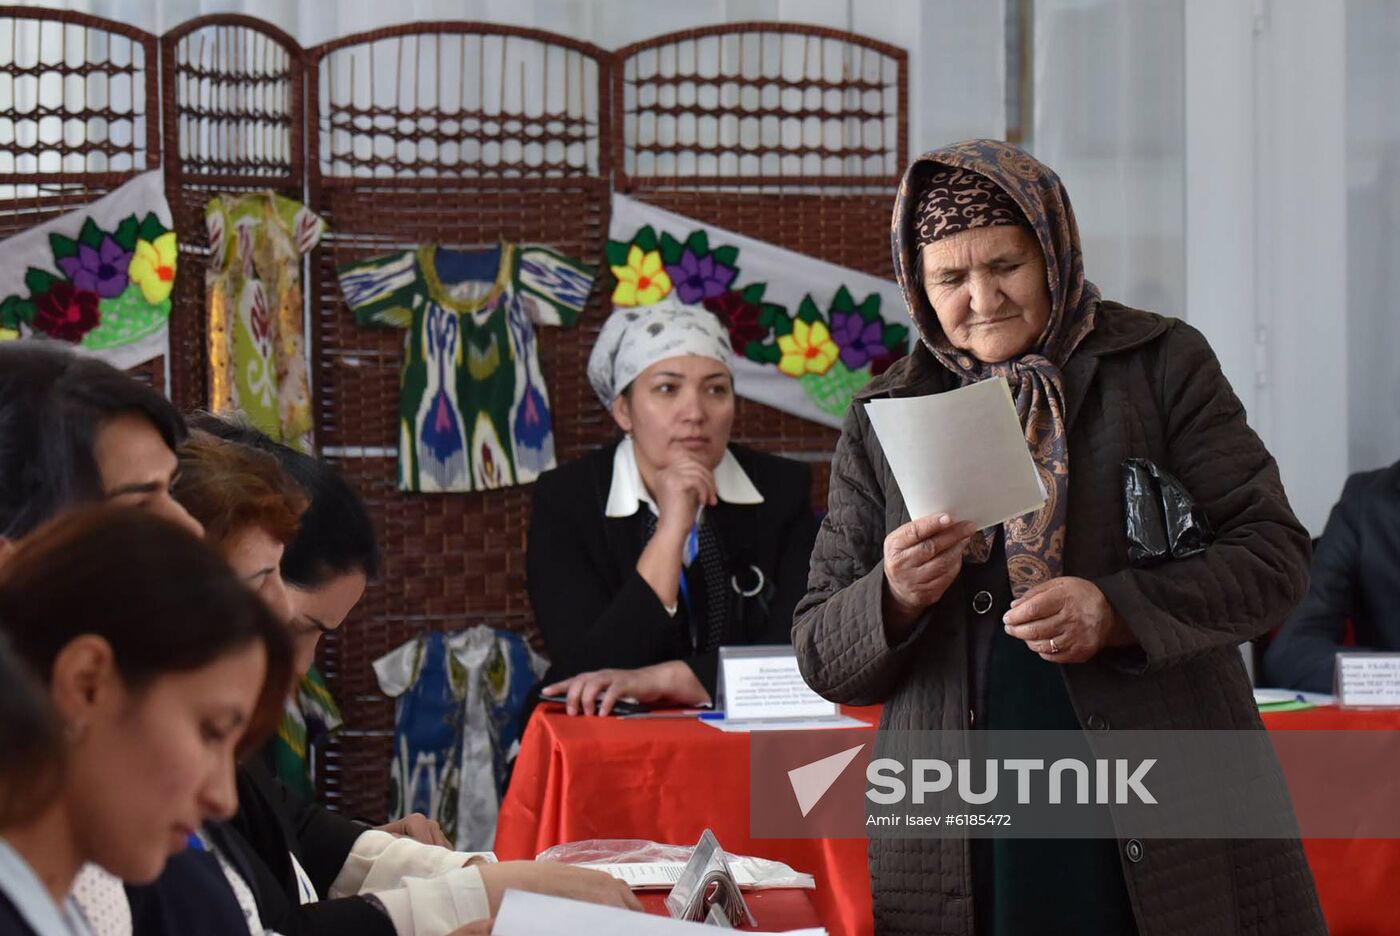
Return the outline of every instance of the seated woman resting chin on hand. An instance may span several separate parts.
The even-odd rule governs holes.
[[[721,644],[788,643],[793,609],[803,592],[816,525],[809,503],[810,472],[806,465],[729,444],[735,409],[729,338],[724,326],[707,310],[670,301],[652,307],[617,310],[604,325],[589,360],[589,380],[626,438],[541,476],[536,488],[528,546],[528,585],[532,605],[553,664],[543,683],[543,695],[564,695],[568,714],[608,714],[619,699],[686,706],[711,704]]]

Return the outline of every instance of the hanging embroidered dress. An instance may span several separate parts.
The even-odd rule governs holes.
[[[548,666],[518,634],[476,626],[457,633],[429,632],[405,643],[372,663],[382,693],[395,699],[394,751],[390,769],[390,819],[398,819],[417,811],[436,820],[459,851],[489,850],[509,768],[517,752],[524,727],[524,709],[530,690]]]
[[[305,452],[311,449],[312,418],[303,321],[302,260],[324,235],[324,221],[299,202],[268,191],[241,195],[214,196],[205,213],[211,256],[206,276],[210,407],[212,411],[240,410],[256,428],[276,440]]]
[[[502,243],[488,250],[464,252],[425,243],[417,248],[340,266],[337,271],[342,291],[360,326],[406,328],[399,414],[399,488],[406,491],[437,492],[486,490],[533,481],[540,473],[555,466],[552,417],[538,358],[535,326],[572,326],[584,306],[594,281],[591,268],[548,247]]]

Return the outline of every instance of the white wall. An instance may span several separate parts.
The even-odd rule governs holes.
[[[1350,470],[1377,469],[1400,459],[1400,291],[1400,105],[1400,0],[1347,0],[1346,121],[1348,364],[1346,377],[1349,402]]]
[[[1182,315],[1185,306],[1184,239],[1183,13],[1181,0],[1037,0],[1035,6],[1034,125],[1031,151],[1060,175],[1072,198],[1082,238],[1088,276],[1108,298],[1167,315]]]
[[[1315,534],[1319,532],[1348,472],[1347,310],[1345,128],[1345,9],[1340,3],[1292,0],[1222,3],[1217,0],[1185,0],[1186,113],[1186,318],[1209,336],[1255,427],[1277,459],[1295,512]]]

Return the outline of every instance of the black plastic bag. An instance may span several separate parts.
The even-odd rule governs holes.
[[[1181,559],[1203,551],[1214,538],[1209,523],[1179,480],[1146,459],[1131,458],[1124,461],[1122,467],[1125,523],[1130,561],[1136,566],[1149,566],[1172,558]]]

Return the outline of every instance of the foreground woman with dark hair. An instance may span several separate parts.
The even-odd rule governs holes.
[[[67,894],[81,866],[90,861],[130,883],[150,882],[207,820],[228,818],[236,811],[235,756],[240,744],[258,744],[274,726],[291,675],[290,649],[284,630],[211,549],[183,529],[143,511],[107,505],[77,508],[29,535],[0,569],[0,632],[14,648],[14,655],[41,683],[64,741],[61,752],[49,747],[52,779],[19,815],[7,779],[0,842],[0,931],[37,934],[85,932]]]

